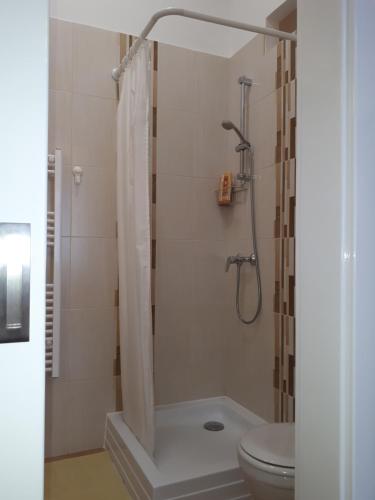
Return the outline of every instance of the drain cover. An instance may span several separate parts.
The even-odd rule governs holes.
[[[209,421],[204,424],[204,428],[209,431],[222,431],[224,428],[224,424],[218,421]]]

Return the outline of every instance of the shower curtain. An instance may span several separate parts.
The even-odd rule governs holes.
[[[151,243],[150,210],[151,148],[150,134],[151,90],[151,49],[148,42],[144,42],[123,75],[118,112],[118,127],[117,198],[119,273],[119,313],[122,393],[123,399],[123,418],[148,453],[152,456],[154,449],[154,405],[153,382],[153,354],[151,292]]]

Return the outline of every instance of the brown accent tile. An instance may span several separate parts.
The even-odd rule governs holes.
[[[290,121],[290,158],[295,158],[296,152],[296,119],[294,116]]]
[[[273,374],[274,372],[274,378],[273,382],[274,388],[279,389],[279,357],[275,357],[275,368]]]
[[[120,33],[120,61],[125,57],[127,50],[127,36],[124,34]]]
[[[119,290],[115,290],[114,306],[117,307],[119,307]]]
[[[284,352],[283,348],[284,342],[284,323],[281,318],[281,322],[280,324],[281,328],[280,335],[280,343],[281,347],[280,352],[281,350],[280,364],[281,370],[284,364]]]
[[[276,89],[280,88],[282,84],[282,60],[281,55],[278,55],[277,60],[276,80]]]
[[[155,174],[157,173],[157,138],[153,137],[152,142],[152,173]]]
[[[152,332],[154,336],[155,334],[155,305],[152,305]]]
[[[157,179],[156,174],[152,174],[152,203],[156,204],[157,183]]]
[[[158,69],[158,42],[156,41],[154,42],[153,43],[153,67],[154,71],[157,71]]]
[[[290,316],[294,316],[294,305],[295,285],[295,279],[293,275],[292,275],[290,276],[289,277],[289,287],[288,285],[289,293],[289,312],[288,312]]]
[[[274,420],[275,422],[279,422],[280,421],[279,412],[279,391],[278,389],[274,389]]]
[[[114,371],[113,375],[115,376],[119,376],[121,373],[121,364],[120,349],[120,345],[116,346],[116,357],[114,361]]]
[[[289,198],[289,236],[294,239],[295,233],[295,196],[293,196]]]
[[[284,276],[285,272],[284,259],[284,239],[282,239],[281,242],[281,288],[283,288],[284,284]]]
[[[288,392],[289,396],[294,396],[294,374],[295,362],[295,358],[293,355],[289,355],[288,360],[288,368],[289,374],[288,375],[289,383]]]
[[[275,238],[279,238],[281,236],[280,233],[281,215],[280,216],[281,209],[280,211],[280,206],[276,206],[276,215],[274,223],[274,236]]]
[[[279,313],[280,311],[280,282],[276,281],[275,283],[275,287],[274,304],[274,311],[275,313]]]
[[[156,239],[152,239],[152,269],[156,269]]]
[[[120,411],[123,409],[122,394],[121,380],[121,376],[117,376],[115,379],[116,400],[116,411]]]
[[[153,110],[152,128],[153,137],[156,138],[157,136],[157,109],[154,105]]]
[[[291,80],[294,80],[296,77],[296,42],[292,41],[294,42],[291,42],[291,58],[290,62],[291,74]]]
[[[277,133],[277,141],[275,149],[275,163],[280,163],[282,159],[282,153],[281,155],[282,149],[281,140],[282,134],[280,130],[278,130]]]

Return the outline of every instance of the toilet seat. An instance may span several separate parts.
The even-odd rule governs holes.
[[[294,477],[295,469],[294,446],[294,424],[283,423],[281,424],[267,424],[255,427],[246,434],[240,442],[239,451],[241,458],[254,467],[265,472],[276,475],[286,477]]]

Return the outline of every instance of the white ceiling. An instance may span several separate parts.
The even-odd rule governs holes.
[[[168,7],[179,7],[237,20],[261,26],[265,26],[266,17],[281,4],[283,0],[50,0],[50,13],[51,17],[130,34],[139,34],[148,20],[155,11]],[[161,20],[151,33],[150,38],[156,40],[191,49],[223,56],[230,57],[251,39],[254,35],[236,30],[182,18],[170,17]]]

